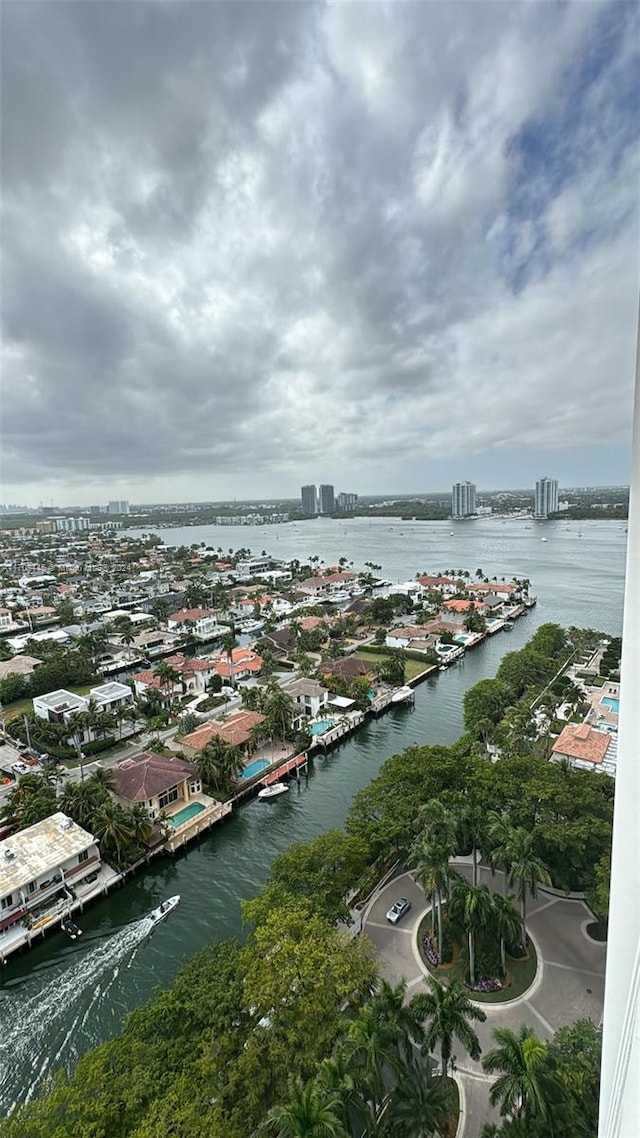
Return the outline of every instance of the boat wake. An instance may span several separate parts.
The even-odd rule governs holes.
[[[107,938],[84,944],[71,965],[68,957],[58,966],[46,972],[46,978],[35,975],[12,988],[4,988],[0,1002],[0,1112],[9,1114],[17,1104],[28,1102],[47,1075],[60,1066],[68,1067],[96,1041],[91,1035],[91,1020],[116,983],[122,966],[130,967],[140,946],[153,927],[153,920],[148,916],[126,926]]]

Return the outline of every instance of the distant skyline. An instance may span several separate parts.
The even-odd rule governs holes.
[[[1,15],[2,373],[0,499],[27,505],[226,500],[299,496],[300,485],[312,481],[359,494],[447,493],[454,482],[468,480],[484,490],[532,486],[546,474],[564,486],[627,485],[638,294],[639,16],[635,2],[423,4],[108,2],[3,2]]]

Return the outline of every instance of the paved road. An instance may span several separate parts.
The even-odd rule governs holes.
[[[540,1038],[549,1039],[559,1027],[584,1017],[600,1023],[603,1011],[605,946],[594,942],[586,935],[585,926],[593,918],[584,902],[555,897],[542,891],[528,905],[528,929],[538,951],[539,969],[532,986],[522,998],[507,1004],[481,1004],[488,1020],[476,1027],[484,1053],[493,1046],[492,1033],[496,1026],[505,1026],[517,1032],[522,1022],[528,1023]],[[429,909],[422,890],[406,872],[394,879],[380,892],[365,915],[363,928],[373,941],[382,974],[393,983],[405,977],[408,984],[408,997],[425,988],[426,969],[418,954],[417,933],[421,919]],[[481,1062],[472,1061],[462,1047],[454,1046],[464,1117],[463,1138],[479,1138],[484,1122],[498,1120],[489,1103],[490,1078],[483,1072]],[[391,926],[384,917],[390,906],[401,895],[412,902],[412,909],[399,925]],[[480,879],[494,890],[502,888],[503,876],[482,869]],[[470,879],[472,866],[460,858],[456,867]]]

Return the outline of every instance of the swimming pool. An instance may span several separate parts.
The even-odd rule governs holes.
[[[607,696],[601,699],[601,704],[606,706],[610,708],[615,714],[619,714],[619,699],[617,698]]]
[[[270,761],[263,758],[261,759],[255,759],[244,768],[241,774],[241,779],[246,780],[251,779],[271,765]]]
[[[194,802],[185,807],[173,815],[167,818],[168,823],[175,829],[205,810],[205,806],[198,802]]]
[[[333,719],[325,719],[310,725],[308,729],[309,734],[313,736],[321,735],[331,729],[335,725]]]

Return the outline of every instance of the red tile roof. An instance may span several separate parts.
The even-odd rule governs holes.
[[[203,618],[215,615],[213,610],[201,608],[194,608],[192,609],[185,609],[169,615],[167,619],[172,622],[179,623],[185,623],[189,621],[196,622]]]
[[[610,741],[610,734],[593,729],[587,724],[582,723],[578,725],[568,724],[564,727],[560,735],[553,745],[552,752],[558,755],[563,755],[595,764],[602,762],[608,749]]]
[[[265,717],[259,713],[247,710],[242,710],[233,714],[225,722],[213,720],[201,725],[188,735],[183,737],[182,744],[195,750],[202,750],[214,737],[218,737],[230,744],[236,746],[243,746],[249,741],[252,727],[265,721]]]
[[[147,751],[118,763],[112,770],[115,794],[132,802],[146,802],[189,778],[197,777],[197,769],[193,764],[177,758],[167,758],[150,751]]]

